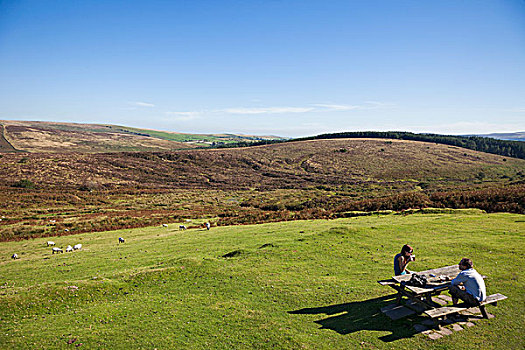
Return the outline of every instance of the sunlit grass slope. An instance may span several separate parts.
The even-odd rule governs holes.
[[[133,348],[252,349],[286,348],[290,349],[417,348],[443,349],[450,348],[484,348],[523,349],[524,316],[523,279],[525,235],[525,216],[512,214],[455,214],[374,216],[333,220],[302,221],[181,231],[174,225],[52,238],[60,247],[82,243],[83,250],[53,256],[44,239],[0,243],[0,348],[5,349],[48,348],[70,348],[82,342],[83,348],[129,349]],[[392,322],[379,312],[380,308],[392,302],[390,290],[377,284],[376,280],[391,277],[393,256],[407,242],[413,245],[418,258],[411,269],[420,270],[454,264],[464,257],[471,257],[480,272],[488,277],[486,281],[489,294],[499,292],[510,297],[495,307],[488,306],[495,318],[478,322],[475,326],[434,341],[413,331],[414,318]],[[13,252],[19,253],[20,260],[9,259]],[[116,242],[120,235],[127,240],[123,245]],[[74,345],[66,343],[76,337]]]

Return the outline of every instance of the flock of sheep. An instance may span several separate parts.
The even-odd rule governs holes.
[[[82,248],[82,244],[77,244],[72,247],[71,245],[68,245],[66,249],[66,252],[70,252],[74,250],[79,250]],[[63,252],[62,248],[54,247],[52,249],[52,254],[57,253],[63,253]],[[55,242],[51,241],[47,241],[47,246],[54,246],[55,244]]]
[[[53,246],[52,249],[52,254],[58,253],[62,253],[64,252],[62,248],[57,247],[53,247],[55,246],[55,242],[51,241],[47,241],[46,243],[49,248],[49,246]],[[72,247],[73,246],[69,245],[65,248],[66,252],[71,252],[74,250],[81,250],[82,248],[82,244],[77,244]],[[10,257],[13,259],[19,259],[19,257],[17,253],[15,253]]]
[[[72,247],[71,245],[68,245],[65,250],[67,252],[71,252],[74,250],[81,250],[82,248],[82,244],[77,244]],[[58,253],[62,253],[64,252],[62,248],[54,247],[52,247],[52,254]],[[55,246],[55,242],[51,241],[47,241],[47,246]],[[14,253],[11,257],[13,259],[19,259],[18,253]],[[124,238],[120,237],[118,239],[118,244],[123,243],[125,242]],[[179,230],[185,230],[188,228],[184,225],[179,225]],[[206,229],[209,230],[211,226],[209,222],[206,222],[205,225]],[[166,224],[162,224],[162,226],[167,228],[169,226]]]
[[[52,254],[59,253],[64,253],[64,249],[57,247],[53,247],[56,245],[55,242],[51,241],[47,241],[46,243],[48,247],[52,245]],[[68,245],[65,250],[67,252],[71,252],[75,250],[81,250],[82,248],[82,244],[77,244],[73,246],[69,245]],[[14,253],[11,257],[13,259],[19,259],[18,253]],[[119,244],[125,242],[124,238],[120,237],[118,239]]]

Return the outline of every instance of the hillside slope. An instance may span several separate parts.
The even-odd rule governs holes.
[[[141,129],[115,125],[46,122],[32,121],[8,121],[2,120],[0,126],[4,131],[5,142],[0,141],[0,152],[11,152],[15,150],[34,153],[42,152],[63,153],[77,152],[82,153],[156,151],[169,151],[199,147],[208,147],[214,144],[243,141],[259,141],[263,139],[272,137],[260,137],[245,135],[221,135],[187,134],[146,129]]]
[[[130,186],[146,188],[197,188],[240,189],[259,188],[263,189],[298,188],[321,185],[348,185],[370,181],[419,182],[431,182],[450,183],[454,186],[478,180],[499,181],[503,178],[515,178],[520,171],[525,169],[525,161],[448,146],[413,141],[369,139],[340,139],[295,142],[238,149],[204,150],[191,150],[163,153],[51,154],[6,154],[0,167],[0,183],[7,186],[14,181],[24,178],[29,178],[40,186],[51,186],[75,188],[87,181],[109,186]]]
[[[88,154],[16,153],[4,154],[0,163],[0,214],[6,218],[0,221],[0,239],[8,240],[46,235],[57,235],[151,225],[188,220],[211,221],[213,225],[219,225],[347,216],[350,211],[399,210],[430,207],[477,208],[492,212],[501,211],[525,213],[525,160],[510,158],[438,144],[399,140],[363,139],[337,139],[292,142],[236,149],[204,149],[169,152],[141,152]]]

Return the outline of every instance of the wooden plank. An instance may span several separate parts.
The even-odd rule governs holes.
[[[380,309],[380,310],[382,313],[386,313],[386,312],[394,309],[399,307],[400,306],[394,303],[393,303],[391,304],[390,304]]]
[[[476,308],[474,307],[449,306],[448,307],[444,307],[428,310],[423,312],[432,318],[441,317],[449,314],[463,311]],[[480,303],[480,306],[488,305],[489,304],[495,303],[501,300],[507,299],[507,297],[499,293],[496,293],[486,298],[486,300]]]
[[[422,288],[422,287],[409,286],[405,286],[406,289],[410,290],[413,294],[417,296],[422,295],[429,293],[434,293],[448,289],[449,285],[448,283],[444,283],[446,284],[442,284],[435,286],[430,285],[430,286]]]
[[[382,280],[376,281],[381,285],[395,285],[397,282],[395,280],[391,279],[386,279],[388,280]]]
[[[452,313],[456,313],[468,309],[464,307],[459,307],[449,306],[447,307],[442,307],[429,310],[425,311],[424,313],[432,318],[441,317]]]
[[[384,314],[393,320],[396,320],[415,314],[416,312],[404,306],[396,306],[395,308],[385,311]]]
[[[419,314],[423,312],[428,309],[429,309],[429,306],[425,303],[423,303],[418,300],[408,300],[405,306],[413,310],[417,313]]]
[[[501,300],[507,299],[507,297],[499,293],[497,293],[487,297],[485,301],[481,302],[480,305],[484,305],[493,303],[497,302]]]

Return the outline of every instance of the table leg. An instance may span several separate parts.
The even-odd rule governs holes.
[[[430,292],[429,294],[426,294],[426,300],[431,306],[433,302],[432,300]]]
[[[479,305],[479,308],[482,314],[485,319],[488,319],[488,317],[485,307],[485,305],[481,305],[480,307]]]
[[[400,290],[397,295],[396,299],[395,303],[396,301],[396,305],[400,305],[401,304],[402,294],[401,290]]]

